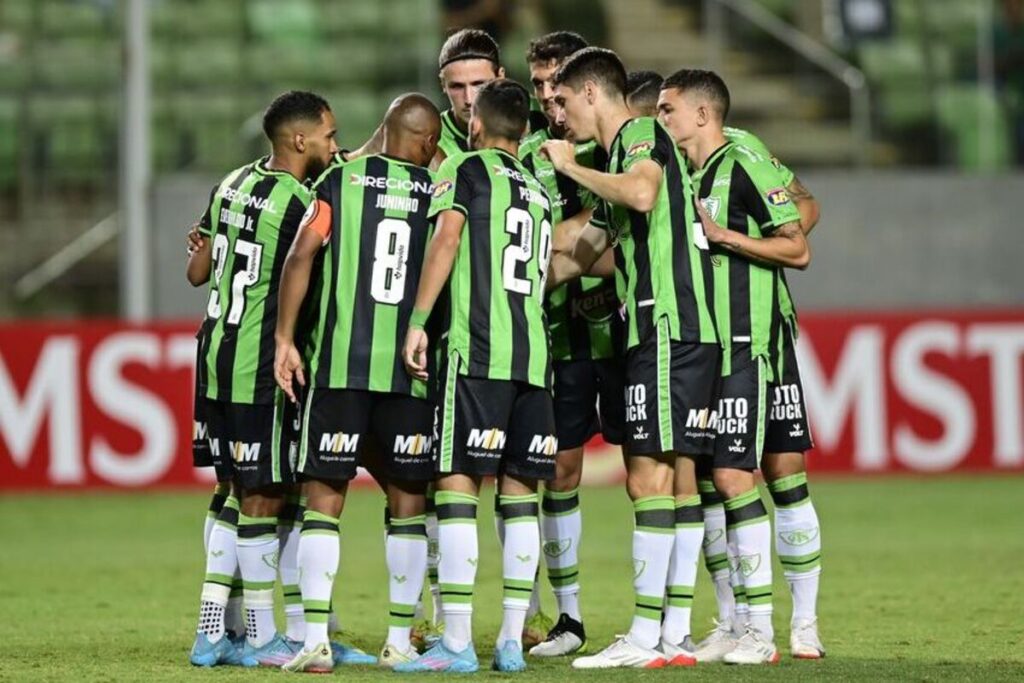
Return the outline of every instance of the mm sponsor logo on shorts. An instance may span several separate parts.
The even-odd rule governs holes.
[[[719,401],[718,410],[714,417],[714,423],[719,434],[747,434],[749,430],[749,405],[746,398],[726,398]]]
[[[472,428],[467,440],[467,447],[481,449],[491,451],[499,451],[504,449],[506,440],[506,433],[502,430],[495,428],[484,429]]]
[[[230,441],[229,444],[232,459],[237,463],[258,462],[261,443],[251,443]]]
[[[396,435],[393,450],[395,454],[416,455],[430,454],[432,448],[433,438],[422,434],[416,434],[412,435]]]
[[[647,420],[647,407],[646,386],[642,384],[627,385],[625,392],[626,408],[626,422],[642,422]]]
[[[207,423],[201,421],[193,420],[192,439],[194,441],[204,441],[208,439],[208,428]]]
[[[715,413],[709,408],[705,407],[700,409],[691,408],[688,412],[685,424],[685,436],[689,438],[704,439],[713,439],[715,426]]]
[[[772,406],[770,417],[771,421],[789,421],[802,420],[804,416],[800,390],[797,384],[774,386]]]
[[[528,452],[534,454],[541,454],[549,456],[554,456],[557,452],[557,438],[553,435],[534,435],[528,448]]]
[[[354,453],[357,451],[360,434],[349,434],[341,432],[322,434],[319,446],[319,452],[324,453]]]

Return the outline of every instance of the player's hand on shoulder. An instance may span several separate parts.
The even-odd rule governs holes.
[[[293,343],[278,341],[275,354],[274,371],[275,379],[279,386],[293,403],[298,403],[293,386],[293,379],[297,380],[300,386],[305,386],[305,381],[301,356]]]
[[[422,328],[410,327],[407,334],[402,355],[407,372],[413,377],[422,380],[427,380],[428,376],[427,369],[428,335]]]
[[[190,228],[186,236],[187,254],[191,255],[203,247],[205,243],[205,238],[199,231],[199,224],[195,223]]]
[[[563,140],[548,140],[541,145],[539,152],[550,160],[556,171],[560,172],[567,166],[575,160],[575,145],[569,141]]]

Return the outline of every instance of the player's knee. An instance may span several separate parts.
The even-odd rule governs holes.
[[[767,482],[772,482],[782,478],[805,472],[806,467],[804,454],[799,452],[764,454],[761,465],[762,474]]]
[[[654,496],[672,496],[673,484],[673,469],[666,461],[644,456],[638,456],[630,459],[627,475],[627,492],[632,500]]]
[[[755,486],[753,472],[742,470],[722,468],[715,470],[713,477],[715,488],[726,499],[734,498],[748,491]]]
[[[284,489],[268,488],[257,491],[247,493],[243,496],[240,507],[242,514],[251,517],[275,517],[279,514],[284,503]]]

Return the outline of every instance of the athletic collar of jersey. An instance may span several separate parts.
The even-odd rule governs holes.
[[[442,123],[455,138],[459,141],[465,143],[468,149],[468,133],[464,133],[459,127],[456,121],[454,113],[452,109],[449,109],[442,113]]]
[[[423,168],[414,163],[414,162],[381,152],[375,155],[393,162],[401,164],[419,168]]]
[[[267,165],[270,157],[266,156],[259,159],[254,163],[254,167],[257,172],[263,175],[269,175],[282,178],[290,178],[301,184],[303,181],[299,179],[288,171],[279,169],[272,169]]]
[[[628,126],[635,121],[639,120],[639,117],[634,117],[628,119],[621,125],[613,139],[608,151],[609,153],[615,148],[621,137],[623,133]]]
[[[704,163],[701,169],[696,170],[693,175],[698,178],[703,177],[706,171],[712,167],[718,159],[726,153],[734,144],[733,142],[728,140],[713,152]]]

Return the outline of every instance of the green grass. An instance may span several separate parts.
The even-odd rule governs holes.
[[[582,680],[806,680],[824,678],[855,680],[1007,680],[1024,678],[1024,531],[1021,514],[1024,486],[1020,478],[850,479],[813,482],[812,489],[823,525],[824,567],[819,616],[829,658],[819,662],[795,662],[787,658],[776,668],[737,669],[711,664],[687,671],[572,672],[567,661],[530,662],[529,681]],[[195,624],[203,562],[200,533],[207,497],[202,494],[143,494],[3,496],[0,506],[0,681],[251,680],[285,675],[278,671],[195,670],[186,662]],[[627,628],[631,611],[630,506],[620,489],[590,489],[582,493],[585,521],[582,568],[583,605],[592,644],[602,645]],[[381,527],[382,498],[373,490],[354,492],[342,522],[342,562],[336,596],[347,629],[360,646],[375,652],[386,631],[387,602]],[[476,640],[482,663],[488,663],[500,616],[499,559],[488,505],[481,505],[481,559],[477,591]],[[702,569],[694,620],[695,630],[702,634],[713,612],[713,594]],[[785,585],[777,580],[775,621],[782,650],[788,645],[789,596]],[[396,674],[357,666],[336,674],[352,680],[391,680]],[[546,611],[553,612],[553,599],[545,588]],[[507,677],[488,672],[479,675],[489,679]]]

